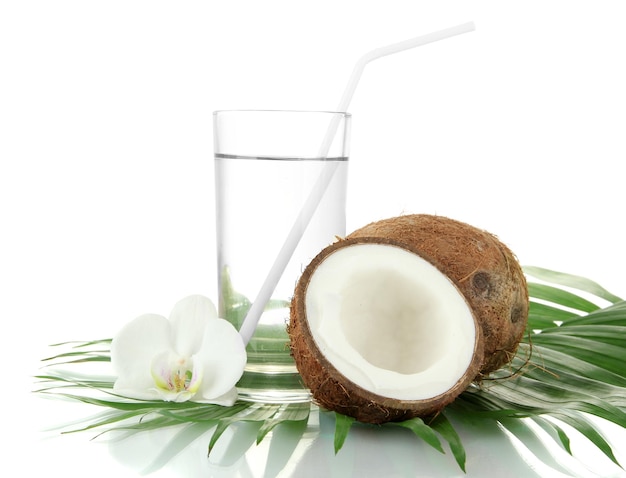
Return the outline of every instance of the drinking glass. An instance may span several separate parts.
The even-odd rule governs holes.
[[[308,111],[232,110],[213,113],[216,192],[218,295],[220,317],[227,319],[239,330],[251,304],[264,282],[301,210],[325,167],[336,168],[320,201],[259,320],[258,325],[247,346],[248,361],[243,378],[237,385],[241,399],[271,403],[305,401],[309,399],[309,392],[302,383],[290,353],[287,329],[290,302],[298,279],[306,265],[325,247],[345,234],[345,221],[350,115],[342,112]],[[332,141],[328,141],[328,131],[333,131]]]

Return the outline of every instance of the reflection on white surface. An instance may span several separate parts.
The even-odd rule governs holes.
[[[111,458],[126,471],[157,477],[239,477],[243,478],[270,477],[447,477],[479,477],[492,476],[501,478],[570,477],[625,477],[626,473],[600,454],[591,452],[583,462],[569,455],[540,433],[519,426],[519,422],[511,421],[506,427],[523,436],[523,443],[493,421],[453,421],[467,451],[467,474],[461,471],[448,450],[442,454],[431,448],[406,429],[360,425],[353,426],[342,449],[335,455],[333,446],[334,434],[334,420],[331,414],[313,411],[307,426],[295,424],[280,425],[259,444],[255,444],[258,424],[241,422],[233,425],[223,434],[207,459],[207,447],[214,427],[202,424],[133,434],[116,433],[99,438],[97,442],[106,441]],[[57,445],[67,439],[67,446],[58,447],[70,458],[78,438],[87,442],[91,436],[87,433],[54,439]],[[101,443],[90,442],[88,446],[101,455],[97,461],[106,469],[109,458]]]

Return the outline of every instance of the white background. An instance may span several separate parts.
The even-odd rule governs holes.
[[[89,436],[66,438],[79,452],[38,442],[36,417],[58,413],[58,409],[28,395],[39,360],[48,353],[48,343],[110,337],[127,321],[144,312],[166,313],[177,300],[194,292],[216,297],[211,112],[220,108],[335,109],[357,58],[374,48],[473,20],[477,31],[379,60],[367,67],[349,109],[353,116],[348,204],[348,231],[380,218],[415,212],[445,214],[493,232],[512,248],[521,262],[590,277],[618,295],[626,296],[623,220],[624,216],[623,163],[626,158],[626,8],[618,1],[422,1],[407,0],[227,1],[15,1],[0,2],[0,311],[3,329],[1,409],[4,433],[12,441],[2,454],[34,473],[66,468],[67,476],[77,476],[81,467],[112,468],[119,476],[126,470],[99,448],[80,446]]]

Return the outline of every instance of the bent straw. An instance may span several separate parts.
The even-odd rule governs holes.
[[[282,246],[260,290],[250,308],[240,328],[240,334],[247,345],[256,328],[261,315],[314,214],[330,183],[338,166],[338,161],[327,161]],[[474,22],[470,22],[372,50],[361,57],[355,66],[336,111],[341,112],[346,111],[365,67],[368,63],[375,59],[471,31],[475,29]],[[327,154],[340,122],[340,115],[335,115],[329,126],[319,152],[319,158],[325,158]]]

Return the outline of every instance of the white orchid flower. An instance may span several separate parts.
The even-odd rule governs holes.
[[[247,359],[244,342],[234,326],[224,319],[218,318],[215,306],[208,297],[193,295],[182,300],[175,305],[168,319],[160,315],[146,314],[138,317],[125,326],[111,342],[111,362],[117,377],[114,386],[114,392],[129,398],[182,402],[187,400],[231,406],[238,397],[235,385],[242,375]]]

